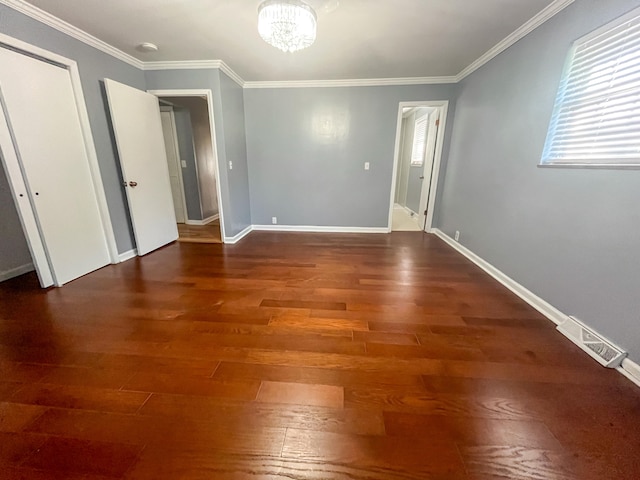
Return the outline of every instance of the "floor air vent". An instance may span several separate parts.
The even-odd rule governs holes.
[[[606,367],[611,368],[617,368],[628,354],[599,335],[576,318],[570,316],[561,324],[556,328],[563,334],[600,363]]]

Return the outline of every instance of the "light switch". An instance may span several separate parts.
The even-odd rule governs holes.
[[[187,168],[187,164],[186,160],[181,160],[181,164],[182,168]]]
[[[232,170],[233,168],[233,162],[231,161],[229,161],[229,170]]]
[[[365,162],[364,167],[365,170],[370,170],[370,164],[369,162]]]

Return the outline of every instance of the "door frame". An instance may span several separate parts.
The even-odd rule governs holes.
[[[437,133],[433,163],[430,175],[430,182],[431,186],[426,208],[427,212],[424,230],[430,234],[433,230],[433,223],[435,202],[437,197],[438,183],[443,150],[449,101],[441,101],[426,100],[422,101],[410,101],[400,102],[398,109],[396,135],[389,206],[388,222],[387,231],[391,233],[392,229],[393,210],[397,186],[397,171],[401,149],[402,137],[402,131],[403,109],[413,107],[429,107],[439,109],[439,118],[440,122]]]
[[[160,107],[161,112],[170,113],[173,142],[174,143],[178,173],[180,184],[180,191],[185,224],[189,221],[186,200],[186,196],[184,188],[184,183],[179,148],[176,123],[173,107]]]
[[[218,204],[218,209],[222,243],[225,243],[225,229],[223,209],[220,174],[220,166],[215,129],[215,121],[213,103],[213,92],[209,89],[153,89],[146,91],[159,98],[164,97],[198,97],[205,98],[208,106],[210,133],[212,141],[216,176],[216,193]]]
[[[70,77],[77,111],[94,192],[97,201],[101,223],[109,253],[109,257],[112,264],[120,263],[119,255],[107,202],[96,150],[91,128],[77,62],[44,49],[0,33],[0,43],[16,51],[25,53],[30,56],[54,63],[68,70]],[[21,174],[19,169],[9,168],[8,162],[5,158],[5,168],[14,199],[33,258],[35,267],[43,287],[52,285],[61,286],[55,279],[55,275],[46,256],[46,240],[42,237],[35,221],[35,214],[29,204],[30,213],[23,213],[22,209],[26,208],[26,204],[15,201],[17,197],[16,187],[25,182],[23,178],[16,178],[16,174]],[[51,279],[51,282],[42,282],[43,279]],[[15,149],[12,156],[17,161]]]

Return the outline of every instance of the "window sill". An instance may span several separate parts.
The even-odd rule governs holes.
[[[552,163],[550,164],[538,164],[537,167],[540,168],[549,168],[553,169],[557,168],[564,169],[587,169],[604,170],[602,169],[611,170],[640,170],[640,164],[578,164]]]

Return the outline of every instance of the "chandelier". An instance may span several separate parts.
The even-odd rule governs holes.
[[[261,37],[269,44],[285,52],[294,52],[308,47],[314,43],[316,36],[316,14],[310,6],[299,0],[266,0],[258,7],[258,30]]]

